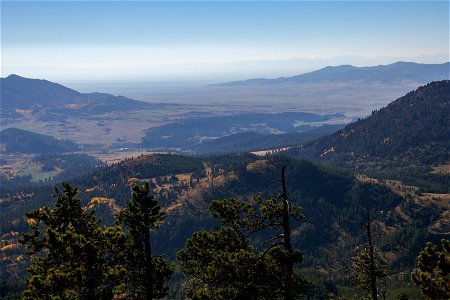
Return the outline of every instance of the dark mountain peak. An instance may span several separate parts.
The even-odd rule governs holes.
[[[403,61],[399,61],[388,65],[378,65],[381,67],[383,66],[388,67],[405,66],[423,65],[424,65],[423,63],[419,63]]]
[[[4,79],[8,78],[10,79],[19,78],[25,78],[15,74],[11,74]]]
[[[1,79],[19,79],[34,80],[42,80],[40,79],[29,78],[15,74],[11,74],[6,77],[2,77]]]
[[[344,71],[353,70],[357,68],[357,67],[354,66],[349,64],[345,64],[347,65],[331,66],[327,66],[315,72],[326,71]]]
[[[118,111],[149,108],[150,104],[130,99],[122,96],[118,97],[104,93],[81,93],[57,83],[42,79],[34,79],[22,77],[12,73],[8,77],[0,79],[1,86],[2,114],[2,118],[9,119],[13,119],[22,118],[22,114],[25,110],[28,114],[37,115],[41,118],[58,117],[64,118],[69,115],[71,116],[81,114],[100,114],[114,111]]]
[[[19,90],[28,94],[28,96],[39,98],[46,95],[57,96],[68,96],[79,95],[80,93],[74,90],[59,84],[43,79],[35,79],[23,77],[15,74],[12,74],[5,78],[1,78],[2,88],[2,99],[4,95],[3,89],[6,89],[7,96],[9,96],[10,89],[17,91]]]
[[[70,89],[59,84],[49,81],[45,79],[41,79],[29,78],[25,77],[15,74],[11,74],[5,78],[1,78],[2,80],[10,82],[11,81],[19,81],[24,83],[25,82],[32,83],[30,82],[37,83],[46,84],[57,85],[68,89]]]

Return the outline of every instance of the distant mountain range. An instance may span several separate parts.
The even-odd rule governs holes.
[[[79,150],[79,146],[74,142],[67,140],[58,140],[53,137],[15,128],[8,128],[0,131],[0,145],[2,152],[9,153],[23,153],[44,154],[51,153],[53,154],[71,152]]]
[[[419,151],[423,154],[428,153],[433,155],[435,160],[445,160],[445,157],[438,157],[437,148],[448,151],[450,140],[450,80],[433,82],[419,88],[396,100],[384,108],[374,111],[371,116],[351,124],[331,135],[323,137],[313,142],[291,150],[296,156],[304,158],[312,158],[326,160],[348,160],[378,158],[390,158],[397,155],[404,155],[410,152],[411,156],[415,156],[412,151]]]
[[[415,82],[419,85],[434,81],[449,79],[449,62],[441,64],[422,64],[410,62],[397,62],[392,64],[369,67],[356,67],[351,65],[329,66],[316,71],[290,77],[282,77],[275,79],[257,78],[214,85],[224,87],[262,85],[287,84],[322,83],[335,82],[355,82],[394,84],[407,81]]]
[[[65,116],[89,114],[100,114],[115,111],[126,111],[138,109],[151,108],[151,104],[146,103],[134,100],[121,96],[115,96],[104,93],[81,93],[59,84],[44,80],[32,79],[21,77],[17,75],[12,75],[0,79],[1,91],[1,111],[2,119],[6,119],[10,118],[14,119],[26,117],[45,118],[50,119],[61,115]]]

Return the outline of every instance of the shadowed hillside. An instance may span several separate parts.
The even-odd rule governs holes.
[[[3,153],[33,153],[38,154],[53,153],[51,154],[60,153],[71,152],[79,150],[79,146],[74,142],[67,140],[58,140],[53,137],[32,132],[15,128],[8,128],[0,131],[0,145]]]
[[[32,79],[21,77],[17,75],[12,75],[0,79],[2,104],[1,109],[2,119],[33,118],[31,117],[44,119],[61,116],[89,114],[99,114],[114,111],[123,111],[146,108],[151,108],[150,104],[134,100],[121,96],[115,96],[104,93],[81,93],[56,83],[45,80]]]

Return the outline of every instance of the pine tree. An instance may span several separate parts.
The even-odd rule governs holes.
[[[361,247],[358,247],[358,251],[356,255],[352,257],[352,263],[349,278],[350,282],[359,288],[369,293],[370,299],[377,300],[379,295],[385,300],[388,294],[386,289],[387,281],[387,266],[379,261],[376,256],[375,248],[373,239],[372,228],[372,222],[369,209],[367,207],[366,212],[366,222],[357,222],[363,226],[366,231],[367,243]]]
[[[418,263],[418,271],[411,273],[412,281],[420,288],[423,295],[430,299],[450,299],[450,240],[446,239],[441,239],[442,251],[439,251],[438,246],[430,242],[427,243],[423,251],[421,251],[417,259]]]
[[[183,273],[189,276],[191,286],[187,296],[192,299],[276,299],[281,297],[287,299],[297,298],[306,293],[311,287],[311,283],[307,280],[298,276],[289,270],[291,266],[303,262],[302,254],[290,248],[286,243],[285,217],[303,220],[304,216],[300,212],[300,208],[295,206],[287,207],[285,201],[278,201],[273,197],[263,201],[261,197],[254,197],[252,202],[243,201],[235,198],[212,201],[209,207],[212,216],[221,222],[221,227],[217,230],[201,231],[197,232],[187,241],[184,249],[180,250],[177,254]]]
[[[118,215],[118,223],[126,228],[128,231],[127,235],[128,239],[125,261],[126,275],[124,276],[125,294],[127,299],[156,299],[164,297],[167,293],[168,289],[164,284],[171,276],[173,272],[173,267],[162,257],[153,255],[151,245],[151,234],[153,230],[157,229],[164,218],[164,213],[154,196],[149,196],[149,185],[147,182],[145,185],[133,187],[132,196],[127,208],[121,211]]]
[[[111,250],[121,251],[120,247],[125,241],[125,237],[119,228],[115,227],[102,230],[92,211],[88,212],[82,207],[79,199],[75,197],[78,191],[68,184],[63,182],[63,194],[55,187],[55,196],[56,202],[54,208],[46,207],[27,213],[32,232],[23,234],[20,242],[27,247],[27,253],[33,257],[29,271],[31,275],[26,284],[22,299],[112,299],[114,292],[115,286],[122,273],[122,269]]]

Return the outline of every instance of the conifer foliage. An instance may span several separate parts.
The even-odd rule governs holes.
[[[111,249],[118,250],[117,245],[124,244],[125,236],[117,227],[102,229],[92,212],[88,212],[82,207],[79,199],[75,197],[78,189],[72,188],[68,183],[63,183],[63,193],[55,187],[55,195],[56,203],[54,208],[46,207],[27,213],[31,226],[32,232],[24,234],[20,242],[27,247],[27,253],[33,256],[32,264],[28,270],[32,276],[26,281],[26,286],[23,295],[23,299],[111,299],[114,293],[114,288],[123,271],[121,265],[116,263],[114,253],[111,253]]]
[[[139,299],[157,299],[161,298],[167,294],[168,288],[164,286],[164,282],[170,278],[173,272],[173,266],[160,256],[153,256],[151,245],[151,232],[158,227],[164,218],[164,213],[154,196],[149,196],[149,186],[147,182],[145,185],[133,187],[132,198],[128,204],[128,207],[120,212],[118,216],[118,223],[124,226],[128,229],[128,243],[127,252],[125,255],[125,266],[127,270],[125,282],[128,298]]]
[[[132,197],[127,207],[118,214],[118,222],[126,231],[119,226],[102,228],[93,211],[81,205],[81,201],[76,197],[77,189],[73,188],[67,183],[63,183],[63,193],[55,188],[55,196],[56,202],[53,208],[45,207],[26,213],[33,232],[22,235],[21,242],[27,249],[27,254],[34,258],[28,271],[31,275],[26,284],[22,299],[159,299],[166,295],[168,290],[163,283],[170,278],[173,271],[172,266],[162,258],[152,255],[150,240],[151,231],[157,228],[164,216],[160,206],[153,196],[149,196],[149,184],[134,187]]]
[[[438,246],[430,242],[427,243],[425,249],[421,251],[418,257],[418,269],[416,273],[412,273],[411,276],[414,283],[420,288],[422,293],[429,299],[450,299],[450,240],[446,239],[441,239],[442,251],[439,251]]]
[[[389,294],[387,290],[387,267],[380,259],[376,257],[375,247],[373,239],[371,214],[368,208],[366,210],[366,222],[357,222],[364,227],[366,231],[367,243],[357,248],[357,254],[352,257],[352,263],[349,277],[349,281],[354,285],[368,293],[368,297],[373,300],[377,300],[380,296],[385,300],[388,294]]]
[[[263,200],[258,197],[253,197],[253,204],[234,198],[227,200],[216,200],[212,202],[209,208],[213,216],[221,221],[221,226],[218,230],[198,231],[186,243],[185,248],[179,251],[177,255],[181,265],[182,272],[190,277],[191,286],[187,295],[192,299],[271,299],[297,297],[305,294],[312,286],[309,281],[295,274],[288,278],[287,266],[290,261],[296,264],[301,263],[303,259],[302,254],[296,251],[289,252],[283,246],[283,240],[282,227],[283,203],[274,198]],[[289,213],[290,217],[300,220],[304,219],[299,207],[291,207]],[[286,294],[288,281],[292,290],[290,295]]]

